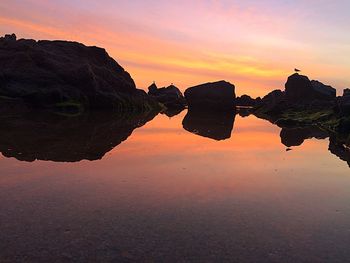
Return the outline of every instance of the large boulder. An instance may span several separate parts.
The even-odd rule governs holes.
[[[223,81],[219,81],[217,82],[207,83],[192,87],[188,88],[185,92],[185,97],[187,102],[190,109],[200,109],[204,110],[225,111],[235,111],[235,86],[229,82]]]
[[[167,86],[169,87],[158,88],[156,84],[154,82],[148,89],[148,94],[153,97],[159,102],[163,104],[167,109],[172,110],[184,109],[186,105],[186,102],[184,97],[180,90],[175,86],[173,85]]]
[[[336,90],[330,86],[324,84],[318,81],[312,80],[311,82],[308,77],[296,73],[290,76],[289,76],[287,81],[285,85],[285,92],[287,103],[292,104],[310,104],[314,101],[328,101],[330,102],[335,100],[336,96]]]
[[[0,94],[2,98],[20,99],[26,103],[39,107],[44,107],[76,103],[88,108],[114,108],[121,109],[150,106],[148,104],[156,104],[145,93],[137,89],[131,76],[114,60],[110,57],[104,49],[96,47],[88,47],[77,42],[57,41],[39,41],[22,39],[16,40],[16,35],[7,35],[0,39]]]

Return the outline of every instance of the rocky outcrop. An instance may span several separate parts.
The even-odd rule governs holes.
[[[184,109],[186,105],[186,102],[184,97],[180,90],[175,86],[173,85],[167,86],[169,87],[158,88],[154,82],[148,89],[148,94],[164,105],[165,107],[171,111],[182,109]]]
[[[226,112],[224,113],[196,111],[190,109],[187,114],[183,120],[182,124],[184,129],[190,132],[200,136],[205,137],[216,140],[221,140],[230,139],[233,128],[235,119],[235,112]]]
[[[219,81],[217,82],[207,83],[196,86],[189,88],[185,91],[185,97],[188,104],[189,109],[193,109],[197,110],[199,109],[203,110],[220,111],[235,111],[235,86],[229,82],[223,81]]]
[[[249,95],[243,95],[241,96],[236,98],[236,106],[240,106],[251,107],[255,106],[257,102],[256,99],[251,98]]]
[[[286,99],[287,103],[291,105],[296,104],[309,104],[315,101],[324,101],[331,102],[335,100],[336,96],[336,90],[330,86],[324,84],[318,81],[312,80],[311,82],[308,77],[295,73],[289,77],[285,85],[285,91]]]
[[[337,98],[338,110],[339,111],[341,115],[349,115],[350,113],[350,89],[344,89],[343,94],[343,96]]]
[[[30,162],[36,160],[40,160],[60,162],[75,162],[83,160],[88,160],[92,161],[101,159],[105,154],[124,141],[132,134],[133,130],[143,125],[154,118],[157,113],[151,112],[133,115],[117,113],[110,111],[93,111],[74,117],[70,117],[54,114],[40,110],[41,111],[28,111],[24,113],[10,112],[0,115],[0,152],[6,157],[13,157],[19,160]]]
[[[136,89],[135,84],[129,73],[124,70],[117,62],[110,57],[104,49],[96,47],[88,47],[77,42],[59,41],[39,41],[24,39],[16,40],[16,35],[7,35],[0,39],[0,98],[19,99],[29,105],[37,107],[51,107],[69,105],[81,105],[85,108],[103,108],[123,110],[131,110],[156,107],[157,103],[140,90]]]
[[[264,116],[264,115],[273,117],[279,114],[285,110],[286,106],[285,92],[284,92],[280,90],[274,90],[265,96],[255,105],[254,110],[255,115],[260,116]]]
[[[289,111],[305,111],[312,112],[323,111],[326,109],[331,109],[335,106],[336,98],[336,90],[330,86],[325,85],[318,81],[312,80],[311,82],[308,77],[297,74],[289,76],[285,86],[285,91],[275,90],[271,92],[254,105],[254,112],[257,116],[265,118],[271,121],[276,121],[285,113]]]

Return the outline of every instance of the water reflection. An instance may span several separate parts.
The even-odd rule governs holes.
[[[350,168],[350,148],[348,144],[341,139],[338,139],[348,135],[336,133],[332,133],[312,124],[311,126],[301,127],[283,127],[280,133],[281,143],[287,147],[300,146],[304,143],[306,139],[310,139],[314,138],[319,140],[323,140],[329,138],[329,145],[328,150],[333,154],[340,158],[342,160],[348,163]]]
[[[135,129],[142,126],[155,117],[155,113],[124,115],[102,112],[94,112],[74,117],[60,115],[44,112],[15,113],[10,111],[0,117],[0,152],[6,157],[14,157],[18,160],[31,162],[35,160],[42,160],[60,162],[77,162],[83,160],[98,160],[129,137]],[[182,123],[183,129],[196,135],[218,141],[230,139],[236,119],[236,113],[227,113],[201,112],[189,110],[185,116],[181,112],[165,112],[165,116],[176,116],[163,125],[163,129],[176,122],[174,118],[179,119],[183,118]],[[329,138],[328,151],[350,165],[350,147],[346,142],[347,134],[333,134],[314,125],[301,127],[295,126],[282,127],[279,134],[281,143],[288,148],[303,145],[305,140],[314,138],[321,140]],[[245,120],[249,123],[251,119],[249,110],[241,109],[238,112],[242,121]],[[247,143],[244,149],[250,149],[251,145]],[[277,125],[267,124],[267,126],[274,126],[278,129]],[[237,137],[242,136],[237,133]]]
[[[205,112],[201,112],[190,110],[188,112],[183,120],[182,124],[184,129],[190,132],[198,135],[204,137],[210,138],[216,140],[221,140],[230,139],[233,128],[235,119],[236,112],[229,113]]]
[[[280,135],[281,139],[281,143],[288,147],[297,146],[298,146],[302,145],[305,139],[309,139],[313,138],[320,139],[325,139],[329,137],[329,135],[326,131],[321,129],[316,126],[311,126],[309,127],[304,127],[286,128],[282,128]]]
[[[142,126],[155,117],[155,113],[150,113],[139,115],[118,115],[106,112],[93,112],[75,117],[59,115],[45,112],[28,112],[28,113],[4,115],[0,117],[0,150],[5,157],[14,157],[19,160],[23,161],[46,160],[60,162],[76,162],[84,159],[89,160],[96,160],[101,159],[104,155],[129,137],[132,133],[134,129]]]
[[[350,168],[350,146],[346,144],[342,143],[341,143],[334,137],[330,137],[329,150],[330,152],[338,157],[342,160],[346,162],[349,166]]]
[[[328,140],[305,140],[302,147],[287,153],[281,143],[279,127],[253,116],[243,118],[236,114],[233,137],[219,142],[185,131],[181,125],[186,111],[170,119],[162,113],[141,128],[134,130],[128,140],[106,154],[101,161],[92,162],[86,161],[67,163],[37,161],[33,162],[20,162],[13,158],[0,158],[0,252],[0,262],[81,262],[95,261],[101,262],[192,262],[194,257],[200,262],[229,262],[233,258],[240,262],[272,262],[323,262],[325,258],[334,258],[336,262],[346,262],[349,257],[350,185],[349,169],[345,163],[328,153]],[[114,132],[104,132],[98,139],[110,142],[112,138],[105,139],[102,135],[113,137]],[[38,123],[47,121],[38,120],[33,127],[40,127]],[[103,122],[94,117],[97,123]]]

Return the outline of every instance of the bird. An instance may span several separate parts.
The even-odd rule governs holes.
[[[293,70],[297,73],[301,71],[302,70],[300,70],[296,68]]]

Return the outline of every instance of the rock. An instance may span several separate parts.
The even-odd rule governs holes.
[[[185,92],[185,97],[187,102],[190,109],[201,109],[205,110],[209,109],[215,111],[235,111],[235,86],[229,82],[223,81],[219,81],[217,82],[207,83],[192,87],[188,88]]]
[[[154,83],[153,83],[148,87],[149,93],[149,94],[154,95],[156,95],[158,88],[156,84]]]
[[[325,85],[318,81],[310,81],[308,77],[296,73],[288,77],[285,87],[285,91],[287,103],[292,105],[295,104],[309,104],[314,101],[333,101],[336,97],[336,90],[330,86]]]
[[[155,83],[154,83],[147,89],[149,90],[148,94],[153,97],[159,102],[163,104],[167,108],[171,110],[174,109],[184,109],[186,105],[186,102],[184,97],[181,92],[176,86],[172,85],[158,89]]]
[[[337,98],[338,108],[338,112],[339,110],[340,115],[348,116],[350,113],[350,89],[344,89],[343,96]]]
[[[269,93],[260,100],[257,103],[254,109],[256,114],[279,114],[285,110],[286,109],[285,96],[285,92],[284,92],[280,90],[275,90]]]
[[[127,139],[132,134],[133,130],[143,125],[154,118],[156,114],[155,112],[145,112],[141,114],[131,115],[118,113],[110,111],[91,111],[76,117],[68,117],[63,115],[53,114],[43,110],[38,111],[14,112],[6,112],[6,114],[0,114],[0,152],[6,157],[13,157],[19,160],[24,161],[45,160],[59,162],[77,162],[83,160],[97,160],[102,159],[105,154]]]
[[[0,41],[9,42],[15,42],[17,38],[15,34],[7,34],[3,37],[0,37]]]
[[[316,96],[320,96],[319,100],[320,99],[324,98],[326,100],[331,100],[335,98],[336,96],[336,89],[335,89],[329,85],[326,85],[316,80],[311,80],[311,84],[314,92],[315,92]]]
[[[200,136],[210,138],[216,140],[221,140],[230,139],[233,128],[235,119],[235,112],[207,112],[193,110],[189,109],[187,114],[183,120],[182,124],[184,129],[190,132]]]
[[[247,95],[243,95],[241,96],[236,98],[236,105],[239,106],[251,106],[251,107],[255,105],[256,103],[255,99],[254,99]]]
[[[136,89],[133,79],[117,62],[110,57],[104,49],[96,47],[88,47],[77,42],[59,41],[38,41],[21,39],[16,41],[16,37],[7,35],[0,39],[0,90],[0,96],[20,99],[27,104],[37,107],[50,107],[67,103],[81,104],[86,108],[101,108],[129,110],[148,108],[158,104],[141,91]]]
[[[348,88],[347,88],[343,90],[343,96],[350,96],[350,89]]]

